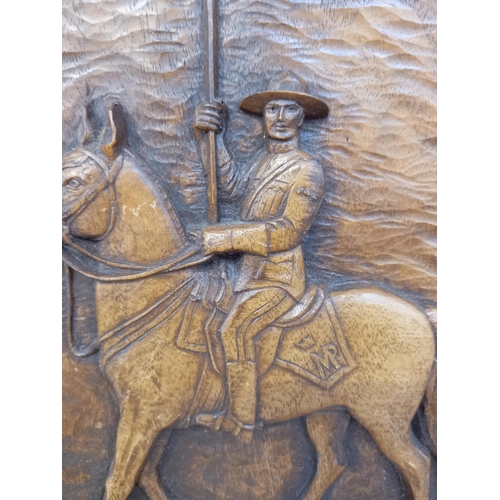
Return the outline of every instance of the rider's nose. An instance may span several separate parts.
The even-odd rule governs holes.
[[[279,108],[278,116],[278,120],[281,121],[283,120],[284,112],[284,108],[282,107]]]

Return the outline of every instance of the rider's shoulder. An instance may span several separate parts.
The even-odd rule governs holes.
[[[308,153],[302,150],[297,148],[294,152],[297,156],[297,157],[306,162],[313,164],[320,165],[318,161],[315,157]]]
[[[295,152],[298,162],[301,167],[308,166],[308,170],[317,171],[323,171],[323,168],[320,162],[314,157],[308,153],[299,149],[296,149]]]

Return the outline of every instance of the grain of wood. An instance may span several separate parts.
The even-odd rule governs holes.
[[[385,2],[360,0],[328,1],[324,2],[220,0],[220,94],[231,112],[227,140],[230,151],[243,165],[263,145],[261,121],[239,110],[240,99],[261,90],[277,72],[290,69],[309,82],[309,91],[329,103],[331,111],[328,121],[308,121],[301,135],[302,148],[320,158],[326,173],[327,196],[304,245],[309,280],[328,284],[330,291],[373,284],[428,309],[436,306],[436,3],[408,0]],[[134,1],[100,2],[63,0],[63,153],[75,148],[83,106],[89,105],[95,131],[103,129],[109,104],[117,100],[125,107],[129,133],[126,146],[136,154],[145,157],[163,183],[182,220],[203,223],[206,212],[206,185],[191,124],[195,106],[203,100],[203,49],[201,1]],[[313,454],[303,424],[292,422],[268,429],[265,438],[257,440],[245,462],[230,437],[222,439],[200,430],[178,431],[161,467],[161,477],[166,490],[181,498],[291,499],[311,479],[314,467]],[[94,358],[83,362],[72,359],[65,344],[64,365],[64,499],[101,499],[103,481],[111,459],[117,412]],[[353,423],[348,435],[349,466],[324,498],[355,500],[365,498],[389,500],[400,498],[402,489],[392,467],[362,428]],[[234,207],[222,206],[222,218],[235,217]],[[92,304],[92,288],[84,284],[81,293]],[[84,333],[84,320],[77,327]]]

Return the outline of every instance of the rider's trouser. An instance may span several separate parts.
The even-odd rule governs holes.
[[[238,293],[230,312],[221,328],[221,337],[225,352],[227,367],[227,375],[231,415],[246,427],[251,429],[255,425],[257,372],[255,361],[255,338],[276,320],[284,314],[296,304],[295,299],[287,292],[280,288],[270,287]]]

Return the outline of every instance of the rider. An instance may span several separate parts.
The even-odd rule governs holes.
[[[242,198],[241,222],[207,227],[202,230],[202,244],[206,254],[241,252],[244,256],[234,290],[235,294],[232,306],[220,332],[225,354],[230,404],[222,425],[247,441],[251,440],[255,426],[257,377],[254,341],[258,335],[297,303],[305,292],[305,271],[301,243],[318,210],[324,194],[324,178],[322,166],[312,157],[298,148],[299,129],[305,118],[327,117],[328,107],[324,102],[306,93],[304,83],[289,71],[271,80],[267,91],[248,96],[239,106],[246,111],[264,116],[266,148],[257,155],[246,172],[238,169],[226,150],[221,133],[217,136],[220,190],[222,201],[233,201]],[[206,145],[203,132],[212,131],[218,133],[223,130],[224,107],[222,103],[204,103],[196,109],[194,128],[202,150]]]

